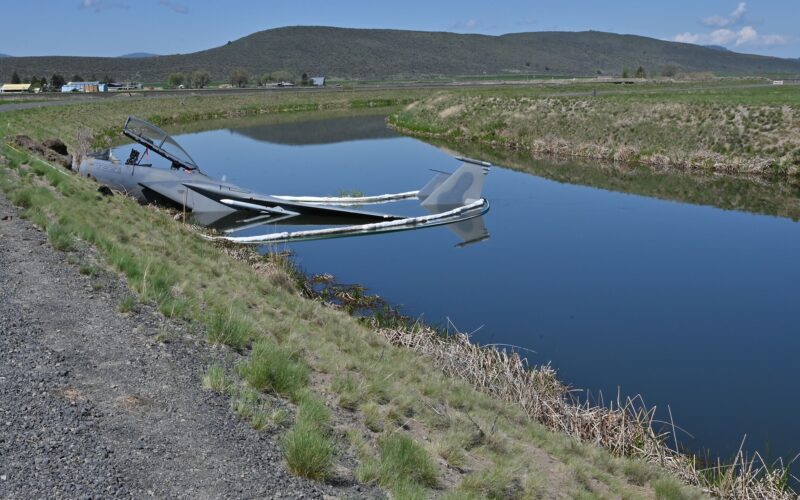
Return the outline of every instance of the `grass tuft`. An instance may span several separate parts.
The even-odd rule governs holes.
[[[208,340],[215,344],[224,344],[236,348],[243,348],[252,337],[252,329],[249,323],[234,315],[233,311],[229,311],[222,313],[213,313],[209,319],[208,330]]]
[[[703,498],[699,493],[684,487],[677,479],[670,477],[664,477],[654,482],[653,485],[656,500],[693,500]]]
[[[81,264],[79,268],[79,274],[86,276],[93,277],[99,274],[99,269],[93,265],[87,264]]]
[[[500,467],[498,467],[478,473],[469,475],[464,478],[460,486],[460,490],[466,492],[478,495],[482,498],[495,500],[521,498],[523,491],[520,481],[509,471]]]
[[[369,430],[376,433],[384,431],[384,425],[379,406],[373,402],[369,402],[359,407],[364,417],[364,424]]]
[[[657,477],[656,473],[649,464],[639,461],[628,460],[623,467],[623,472],[626,478],[633,484],[640,486],[644,486],[653,479]]]
[[[310,369],[305,363],[299,360],[297,353],[279,345],[274,340],[266,338],[255,343],[249,359],[238,366],[239,375],[252,387],[259,390],[267,390],[290,397],[295,400],[299,398],[301,390],[308,384]]]
[[[283,439],[283,450],[290,471],[297,475],[320,481],[324,480],[329,476],[334,457],[335,448],[332,440],[328,434],[329,413],[321,402],[306,394],[302,398],[299,404],[297,418],[295,424]]]
[[[407,435],[395,433],[382,437],[379,441],[379,459],[366,459],[357,472],[360,480],[367,483],[376,482],[382,486],[389,488],[397,494],[398,490],[405,490],[409,487],[409,483],[419,486],[430,487],[437,487],[439,480],[439,471],[426,450]]]
[[[208,368],[202,380],[202,386],[206,389],[224,393],[226,392],[231,383],[228,380],[223,367],[217,364],[211,364]]]
[[[119,312],[124,314],[133,311],[137,301],[135,296],[131,295],[128,295],[119,302],[118,307]]]
[[[60,251],[68,252],[74,250],[74,238],[68,229],[59,224],[54,224],[47,227],[47,233],[48,239],[53,248]]]

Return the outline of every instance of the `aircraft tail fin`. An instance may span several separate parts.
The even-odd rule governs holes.
[[[440,173],[420,190],[418,198],[422,199],[422,206],[435,211],[446,210],[450,208],[469,204],[481,199],[485,175],[487,175],[492,165],[490,163],[461,157],[457,157],[463,164],[452,174]]]

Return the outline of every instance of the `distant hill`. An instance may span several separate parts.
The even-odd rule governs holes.
[[[0,58],[4,58],[13,57],[13,56],[5,54],[0,53]]]
[[[144,52],[134,52],[136,53],[125,54],[117,57],[120,58],[135,59],[155,57],[159,57],[159,55],[157,54],[148,53]]]
[[[724,51],[726,52],[730,50],[726,48],[727,47],[716,45],[704,45],[704,47],[709,48],[715,50]]]
[[[650,74],[657,73],[667,64],[685,71],[708,71],[727,74],[748,75],[771,73],[800,73],[800,62],[779,58],[751,55],[638,36],[596,32],[531,32],[496,36],[434,32],[313,27],[286,27],[258,32],[216,48],[188,54],[143,58],[57,57],[20,57],[0,59],[0,80],[7,79],[14,70],[23,75],[79,74],[85,78],[109,75],[119,80],[164,81],[169,73],[179,71],[207,70],[214,80],[227,80],[233,68],[243,68],[252,75],[282,70],[294,73],[356,79],[417,78],[426,76],[530,73],[534,74],[587,76],[599,74],[620,75],[624,67],[634,69],[641,66]]]

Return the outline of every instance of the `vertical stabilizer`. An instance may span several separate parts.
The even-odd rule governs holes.
[[[454,173],[442,179],[443,174],[434,178],[421,192],[433,185],[433,190],[423,199],[422,206],[430,210],[437,212],[472,203],[481,199],[485,175],[487,174],[492,164],[464,158],[459,158],[463,163]]]

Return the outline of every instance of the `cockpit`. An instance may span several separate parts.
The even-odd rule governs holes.
[[[169,160],[171,169],[182,169],[191,171],[200,169],[187,152],[170,136],[163,130],[143,120],[131,116],[126,121],[123,131],[125,135],[146,148],[144,154],[133,148],[125,163],[129,165],[137,165],[146,166],[139,163],[151,150],[155,153]]]

